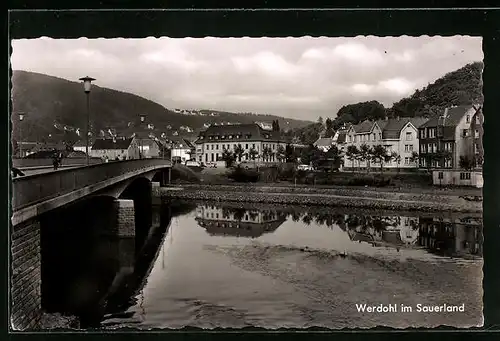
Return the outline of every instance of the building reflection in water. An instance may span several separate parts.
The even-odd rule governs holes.
[[[472,255],[482,257],[482,219],[472,217],[464,218],[421,217],[399,216],[367,216],[345,215],[344,219],[349,237],[353,241],[369,243],[374,246],[392,247],[398,249],[410,247],[422,247],[433,253],[444,256],[461,256]]]
[[[271,208],[248,209],[217,204],[203,204],[196,207],[196,221],[211,235],[241,236],[255,238],[274,231],[287,220],[308,226],[313,223],[330,228],[339,228],[348,234],[351,241],[360,243],[365,242],[375,247],[383,247],[394,248],[399,251],[405,248],[425,248],[430,252],[438,255],[456,257],[471,255],[482,257],[482,219],[478,217],[454,218],[412,216],[408,215],[378,215],[346,214],[327,209]]]
[[[275,231],[281,224],[286,221],[287,214],[281,211],[270,209],[248,209],[236,207],[211,205],[199,205],[196,210],[196,220],[199,225],[205,229],[208,234],[212,235],[229,236],[248,237],[255,238],[267,233]]]

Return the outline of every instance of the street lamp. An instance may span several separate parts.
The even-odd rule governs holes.
[[[143,146],[142,135],[141,137],[139,134],[140,148],[140,159],[142,159],[143,151],[144,153]],[[145,114],[140,114],[140,127],[142,127],[142,126],[145,121],[147,115]]]
[[[25,113],[23,112],[19,112],[18,115],[19,119],[18,134],[18,143],[19,157],[22,158],[22,146],[21,141],[22,143],[21,130],[21,123],[24,119]]]
[[[86,136],[86,161],[87,167],[89,164],[89,138],[90,116],[90,110],[89,99],[91,87],[91,82],[95,80],[96,79],[87,76],[79,79],[79,80],[83,81],[84,91],[86,95],[87,105],[87,115]]]

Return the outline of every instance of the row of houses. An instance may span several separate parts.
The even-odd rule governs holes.
[[[355,146],[359,149],[364,145],[371,147],[382,145],[389,154],[395,153],[399,156],[398,160],[390,160],[384,163],[384,168],[407,168],[460,169],[464,160],[468,160],[471,164],[469,168],[481,168],[484,156],[482,143],[484,118],[481,106],[477,105],[457,106],[445,109],[441,115],[431,118],[422,117],[402,118],[394,118],[374,121],[366,120],[358,124],[339,129],[333,138],[321,138],[314,144],[319,148],[325,151],[335,145],[344,153],[344,167],[351,168],[361,168],[374,167],[378,165],[368,160],[356,160],[348,156],[347,150],[349,146]]]

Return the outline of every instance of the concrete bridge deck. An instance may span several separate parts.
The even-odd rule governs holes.
[[[118,161],[87,166],[66,168],[56,171],[40,173],[13,178],[12,185],[12,224],[15,225],[55,208],[69,203],[78,199],[134,177],[171,167],[170,161],[162,159],[140,159],[136,160]]]

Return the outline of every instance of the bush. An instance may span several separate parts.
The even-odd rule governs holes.
[[[353,186],[365,186],[384,187],[392,185],[392,181],[391,177],[387,177],[380,175],[376,175],[374,176],[363,176],[355,177],[352,179],[348,180],[348,185]]]
[[[238,166],[233,169],[233,170],[229,172],[228,177],[231,179],[236,182],[256,182],[259,180],[260,176],[258,172],[254,170],[247,169],[243,169],[243,168]]]

